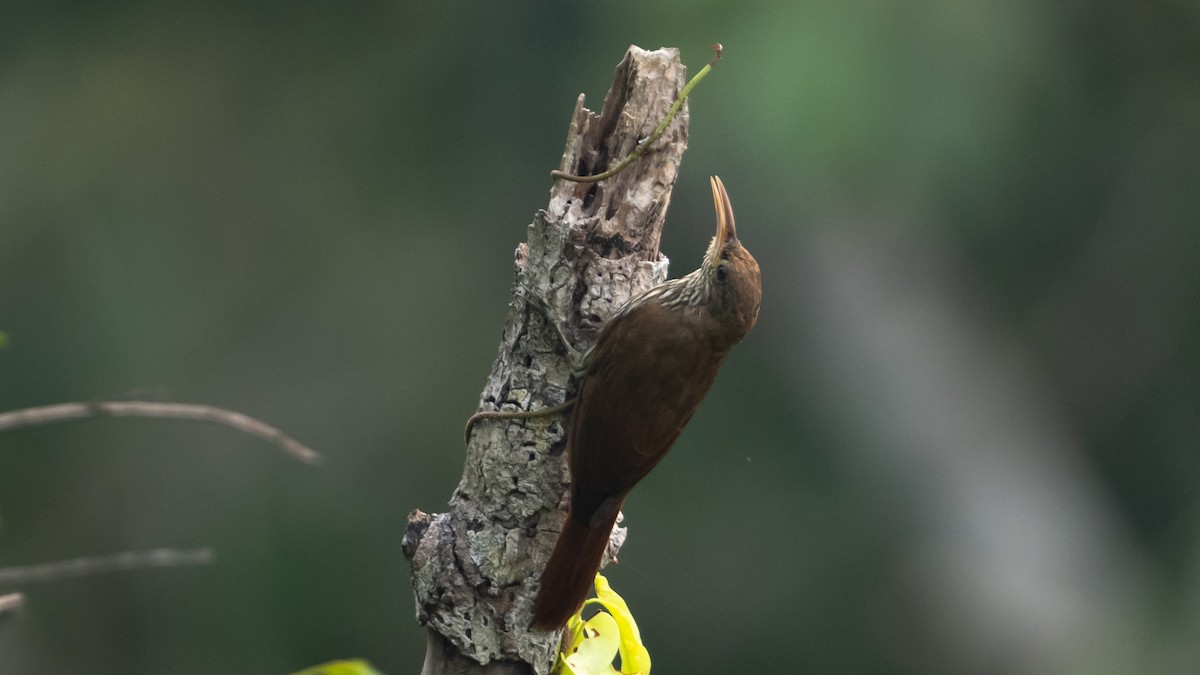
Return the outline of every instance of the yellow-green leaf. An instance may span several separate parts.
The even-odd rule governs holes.
[[[572,653],[564,655],[564,672],[573,675],[606,675],[615,673],[612,662],[618,651],[619,639],[619,631],[616,620],[610,615],[602,612],[597,614],[583,624],[581,640],[572,646]]]
[[[333,661],[296,672],[291,675],[382,675],[365,660],[345,660],[341,661]]]
[[[648,675],[652,666],[648,651],[641,640],[639,629],[626,602],[611,587],[604,576],[597,573],[595,583],[597,597],[584,604],[599,604],[614,617],[620,636],[619,650],[622,664],[620,672],[626,675]]]
[[[583,633],[584,623],[581,616],[582,609],[569,618],[566,630],[566,636],[561,646],[561,655],[564,656],[574,652],[574,647],[580,643],[583,637]]]
[[[603,575],[597,572],[594,583],[597,597],[587,600],[577,613],[569,619],[562,648],[554,672],[559,675],[650,675],[651,663],[649,653],[641,641],[640,632],[626,603],[611,587]],[[594,604],[603,609],[585,622],[582,618],[583,611]],[[611,663],[619,652],[621,659],[621,670],[617,671]]]

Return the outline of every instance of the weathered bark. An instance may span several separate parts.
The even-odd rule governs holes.
[[[463,476],[450,501],[450,512],[432,516],[416,510],[410,515],[404,550],[412,562],[418,621],[431,629],[424,673],[529,672],[545,675],[552,665],[559,636],[528,629],[538,575],[549,556],[565,514],[568,483],[562,414],[539,418],[482,420],[473,430],[467,448]],[[600,325],[631,295],[665,280],[668,260],[658,250],[660,234],[686,142],[688,117],[685,105],[652,150],[614,177],[592,184],[555,180],[547,209],[538,212],[528,230],[528,242],[518,245],[512,300],[495,363],[481,395],[481,410],[534,410],[559,404],[574,395],[571,353],[562,343],[564,337],[580,353],[589,345]],[[597,174],[624,156],[662,120],[684,84],[685,71],[674,48],[652,52],[630,46],[599,116],[583,107],[582,94],[574,111],[560,169],[579,175]],[[624,540],[624,528],[614,530],[611,552]]]

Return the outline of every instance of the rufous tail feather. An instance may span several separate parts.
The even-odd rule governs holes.
[[[607,547],[619,508],[614,508],[610,517],[596,527],[589,527],[587,523],[578,522],[572,515],[568,515],[549,561],[540,578],[540,586],[532,612],[532,626],[537,629],[549,631],[562,627],[573,614],[577,612],[587,597]]]

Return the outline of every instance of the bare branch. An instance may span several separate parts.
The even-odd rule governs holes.
[[[241,413],[205,405],[138,401],[100,401],[69,403],[22,409],[0,414],[0,431],[90,417],[98,415],[178,419],[214,423],[228,426],[276,445],[297,459],[308,464],[316,464],[322,460],[318,453],[288,436],[278,429]]]
[[[0,595],[0,616],[8,612],[15,610],[24,604],[24,595],[20,593],[9,593],[11,594]]]
[[[0,568],[0,584],[15,585],[58,580],[111,572],[150,568],[195,566],[212,564],[214,557],[213,551],[209,548],[182,550],[161,548],[157,549],[125,552],[102,556],[85,557],[26,566]]]

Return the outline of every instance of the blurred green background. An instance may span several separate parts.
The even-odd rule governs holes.
[[[0,410],[76,400],[135,397],[214,404],[260,417],[326,454],[324,466],[304,467],[267,445],[225,429],[179,422],[98,419],[0,435],[0,567],[159,546],[214,548],[213,567],[121,573],[23,587],[28,605],[0,624],[0,673],[283,673],[336,657],[366,657],[387,673],[416,672],[424,651],[399,544],[408,510],[441,511],[462,469],[462,431],[494,356],[510,290],[512,252],[546,195],[578,91],[596,108],[627,45],[678,47],[694,73],[721,40],[727,58],[692,96],[690,143],[663,239],[675,276],[694,269],[713,230],[706,176],[720,173],[730,191],[744,241],[763,265],[765,296],[759,325],[738,350],[670,456],[625,505],[630,538],[609,578],[635,609],[658,673],[1196,673],[1200,656],[1200,7],[1184,0],[1031,2],[617,2],[441,3],[4,3],[0,8],[0,331]]]

